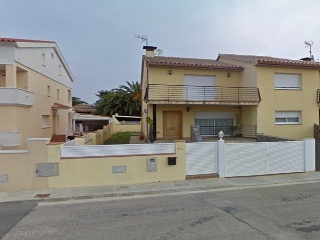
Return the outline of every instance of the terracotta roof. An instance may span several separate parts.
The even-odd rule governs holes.
[[[266,56],[245,55],[225,54],[219,54],[217,60],[220,60],[220,57],[251,63],[257,65],[262,65],[283,66],[294,67],[313,68],[320,68],[320,62],[314,61],[294,60],[282,58],[278,58]]]
[[[52,109],[68,109],[72,107],[70,107],[59,103],[55,103],[52,105]]]
[[[225,63],[210,59],[202,59],[190,58],[168,57],[157,56],[153,57],[148,57],[144,56],[145,61],[146,61],[148,66],[161,66],[176,67],[189,68],[187,67],[195,68],[216,69],[237,70],[243,70],[243,67],[227,63]]]
[[[50,41],[36,40],[24,39],[8,38],[0,38],[0,42],[27,42],[42,43],[56,43],[52,41]]]

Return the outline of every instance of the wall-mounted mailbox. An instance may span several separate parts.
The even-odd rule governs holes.
[[[148,172],[152,172],[157,171],[157,158],[147,158],[147,170]]]
[[[176,165],[176,157],[168,157],[168,165]]]

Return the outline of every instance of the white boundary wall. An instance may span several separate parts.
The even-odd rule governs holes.
[[[160,154],[175,154],[175,143],[158,143],[156,144],[130,144],[108,145],[93,145],[71,146],[61,146],[61,158],[71,158],[92,157],[116,156],[142,155],[153,154],[155,155]]]

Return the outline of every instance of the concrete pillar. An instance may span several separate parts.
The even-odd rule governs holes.
[[[11,65],[7,64],[8,65],[5,65],[6,74],[5,83],[5,87],[10,88],[16,88],[17,86],[17,74],[16,67],[15,65]]]
[[[217,150],[218,158],[217,164],[218,162],[218,173],[220,178],[225,178],[225,158],[226,160],[225,153],[225,144],[224,140],[218,140],[217,145]]]
[[[185,140],[175,140],[175,154],[177,158],[177,165],[179,169],[177,172],[182,174],[181,175],[180,177],[182,179],[180,180],[185,179],[186,175],[187,166],[186,161],[186,144]]]
[[[303,140],[304,144],[304,158],[305,168],[305,172],[315,171],[315,151],[315,139],[311,138],[309,139],[305,139]]]

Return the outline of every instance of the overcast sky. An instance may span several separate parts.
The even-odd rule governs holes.
[[[0,37],[22,38],[55,41],[59,46],[75,78],[73,89],[73,95],[93,104],[97,99],[95,95],[99,90],[110,90],[128,81],[140,81],[141,69],[141,57],[144,53],[143,45],[134,35],[147,35],[149,39],[149,45],[156,46],[163,50],[163,56],[202,58],[216,59],[219,53],[250,54],[297,59],[308,56],[308,50],[304,44],[304,40],[313,40],[313,54],[316,59],[320,59],[320,0],[315,0],[0,0],[1,11],[0,18]]]

